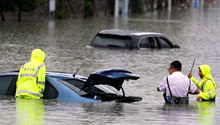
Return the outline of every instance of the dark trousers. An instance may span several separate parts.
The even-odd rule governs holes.
[[[166,92],[164,92],[163,96],[166,104],[189,104],[189,97],[188,96],[186,97],[179,97],[171,96],[173,97],[169,96],[166,96]]]

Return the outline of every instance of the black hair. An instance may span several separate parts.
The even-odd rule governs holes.
[[[174,69],[181,71],[182,67],[182,65],[180,61],[176,60],[174,61],[170,64]]]

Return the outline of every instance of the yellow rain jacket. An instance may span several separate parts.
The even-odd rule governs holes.
[[[210,100],[215,99],[216,94],[215,89],[216,91],[216,84],[213,78],[212,78],[210,66],[208,65],[203,65],[199,66],[201,71],[204,76],[200,82],[197,82],[199,81],[192,77],[191,78],[191,79],[198,88],[199,89],[203,91],[198,95],[201,99],[206,100]]]
[[[46,68],[44,64],[45,57],[45,53],[41,50],[40,49],[36,49],[32,51],[31,60],[31,61],[21,66],[19,73],[18,78],[16,85],[17,86],[16,91],[16,97],[29,98],[33,98],[38,99],[42,97],[43,97],[43,93],[45,88],[45,80]]]

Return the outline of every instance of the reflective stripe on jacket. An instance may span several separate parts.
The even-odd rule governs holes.
[[[33,98],[40,99],[38,98],[43,97],[43,93],[45,88],[45,78],[46,68],[44,64],[45,54],[42,50],[38,49],[35,49],[32,53],[31,61],[22,66],[20,69],[18,77],[18,80],[16,84],[17,88],[16,89],[16,97],[23,96],[27,96]]]
[[[210,100],[215,98],[216,94],[215,89],[216,91],[216,84],[213,78],[212,77],[211,73],[210,66],[206,65],[201,65],[200,68],[201,71],[204,76],[202,79],[202,81],[198,82],[199,81],[192,77],[191,76],[191,80],[195,83],[193,84],[197,85],[198,89],[202,90],[202,92],[200,92],[199,97],[204,100]]]

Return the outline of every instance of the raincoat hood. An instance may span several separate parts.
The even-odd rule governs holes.
[[[204,76],[202,79],[202,81],[204,84],[206,80],[207,81],[209,79],[210,79],[215,83],[214,79],[212,77],[211,73],[211,69],[209,65],[200,65],[199,67],[201,71]],[[216,84],[214,84],[215,86],[216,88]]]
[[[35,49],[32,51],[31,58],[31,62],[37,62],[35,61],[39,62],[44,63],[45,57],[45,53],[40,49]]]
[[[212,78],[211,71],[211,69],[209,65],[200,65],[199,67],[201,71],[204,76],[203,78],[207,79]]]

